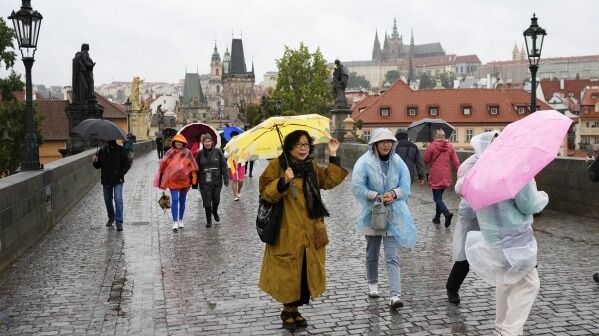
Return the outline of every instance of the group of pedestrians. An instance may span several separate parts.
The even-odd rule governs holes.
[[[445,218],[445,227],[450,226],[453,215],[444,204],[442,197],[444,190],[452,184],[451,169],[457,169],[456,193],[460,198],[457,223],[453,239],[453,265],[446,284],[448,302],[460,304],[459,290],[471,268],[488,282],[496,285],[496,310],[495,331],[496,335],[520,335],[540,287],[536,269],[537,246],[532,230],[533,214],[541,211],[549,203],[547,194],[538,190],[533,179],[512,198],[475,211],[461,195],[464,177],[499,133],[495,130],[473,137],[471,143],[475,152],[461,166],[453,146],[446,139],[442,130],[435,130],[435,140],[427,147],[423,159],[415,145],[408,140],[404,129],[395,134],[385,128],[374,129],[366,151],[355,163],[351,177],[351,190],[361,210],[356,224],[357,232],[365,237],[366,296],[379,298],[378,260],[383,246],[389,290],[389,308],[403,307],[401,282],[400,247],[414,248],[417,241],[417,231],[408,203],[412,183],[424,184],[425,177],[432,190],[435,207],[434,223],[440,223],[441,213]],[[306,327],[309,322],[299,313],[299,308],[325,292],[325,258],[328,235],[324,220],[329,214],[321,196],[320,189],[331,189],[342,183],[349,172],[340,166],[340,158],[336,155],[339,143],[333,138],[328,143],[329,164],[324,168],[316,164],[312,157],[315,142],[305,130],[290,132],[283,140],[283,154],[270,162],[259,179],[259,195],[269,203],[282,203],[282,214],[277,242],[265,246],[258,286],[282,304],[281,319],[283,328],[290,330]],[[187,138],[178,134],[171,139],[171,147],[160,161],[158,171],[154,179],[154,186],[171,191],[173,230],[183,228],[186,196],[192,184],[198,183],[206,216],[206,227],[212,226],[212,220],[220,221],[218,210],[222,186],[227,186],[244,167],[239,164],[231,171],[227,166],[225,156],[210,135],[203,135],[201,148],[195,157],[187,147]],[[102,170],[102,182],[109,219],[107,225],[115,224],[120,232],[123,224],[122,188],[124,177],[131,164],[124,149],[113,141],[108,141],[93,159],[93,166]],[[234,197],[239,197],[239,188],[233,189]],[[424,163],[429,167],[426,177]]]

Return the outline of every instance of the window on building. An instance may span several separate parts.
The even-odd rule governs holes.
[[[472,111],[472,107],[470,106],[462,106],[462,111],[463,115],[471,115]]]
[[[364,141],[369,142],[371,137],[371,130],[363,130],[363,137]]]
[[[417,114],[417,107],[411,106],[413,107],[408,107],[407,110],[407,114],[410,116],[416,116]]]
[[[439,112],[439,107],[435,106],[431,106],[427,109],[429,109],[429,115],[432,116],[437,116]]]
[[[218,85],[217,84],[216,89],[217,93],[220,93],[220,86]]]
[[[219,74],[219,70],[217,67],[216,72],[217,77]]]
[[[590,144],[590,137],[582,137],[581,142],[584,144],[588,144],[586,145]]]
[[[365,107],[361,107],[360,109],[359,107],[359,113],[362,113],[366,108]]]
[[[518,114],[522,115],[526,113],[526,107],[522,106],[518,106],[517,109]]]
[[[490,107],[489,105],[488,111],[489,109],[489,114],[493,115],[497,115],[499,112],[499,106],[495,105],[491,105]]]
[[[468,143],[469,143],[473,136],[473,129],[466,129],[465,132],[465,142]]]
[[[493,130],[491,128],[488,128],[484,129],[485,134],[486,132],[490,132]]]
[[[595,100],[595,98],[596,100],[598,96],[597,95],[597,94],[592,94],[591,97],[591,99]]]
[[[457,135],[458,131],[457,129],[455,130],[454,131],[449,138],[450,143],[451,142],[455,142],[453,143],[457,142]]]
[[[380,111],[380,116],[384,117],[388,117],[390,114],[390,108],[388,107],[382,107],[381,109],[380,107],[379,113]]]

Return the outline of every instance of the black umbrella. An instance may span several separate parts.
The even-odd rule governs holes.
[[[177,130],[172,128],[164,128],[162,131],[163,136],[170,138],[177,134]]]
[[[77,134],[86,139],[90,139],[113,140],[120,139],[125,140],[126,137],[123,131],[115,124],[107,120],[101,119],[86,119],[78,125],[71,130],[71,133]]]
[[[427,118],[414,122],[408,126],[408,136],[412,141],[417,142],[432,142],[435,129],[443,129],[448,139],[455,130],[450,124],[441,119],[432,119]]]

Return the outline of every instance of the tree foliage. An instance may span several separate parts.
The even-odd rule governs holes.
[[[16,56],[12,39],[14,35],[13,30],[7,26],[4,20],[0,17],[0,69],[4,68],[10,70],[10,74],[5,78],[0,78],[0,177],[12,174],[19,168],[21,160],[22,147],[25,136],[25,104],[17,101],[14,93],[23,90],[24,84],[21,80],[20,75],[17,75],[12,68],[15,62]],[[40,129],[41,121],[38,117],[34,119],[38,144],[42,141]]]
[[[385,75],[385,83],[389,83],[387,84],[392,85],[400,78],[400,74],[399,71],[395,70],[389,70]]]
[[[420,77],[419,85],[419,89],[431,89],[435,87],[436,85],[435,81],[432,80],[426,72],[423,72]]]
[[[371,86],[370,82],[362,75],[359,75],[355,72],[351,72],[349,73],[348,84],[348,88],[355,89],[361,89],[370,90]]]
[[[454,81],[456,78],[455,74],[451,72],[444,72],[439,75],[440,81],[441,79],[441,84],[444,88],[449,89],[453,88],[454,86]]]
[[[277,85],[271,97],[271,103],[280,98],[281,104],[281,115],[292,115],[314,113],[327,115],[329,110],[332,98],[331,96],[329,83],[330,71],[324,58],[318,47],[315,52],[311,53],[306,45],[300,43],[299,49],[292,49],[286,46],[283,56],[277,61],[278,71]],[[269,111],[271,111],[275,104],[269,104]]]

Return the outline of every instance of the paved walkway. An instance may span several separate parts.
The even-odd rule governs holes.
[[[208,229],[204,227],[204,214],[196,190],[189,195],[185,229],[177,233],[171,231],[169,216],[163,214],[156,204],[159,194],[150,184],[158,161],[152,153],[137,159],[126,177],[125,192],[125,229],[122,234],[104,226],[106,218],[99,184],[94,187],[53,230],[10,267],[0,273],[0,335],[288,335],[280,326],[280,306],[256,287],[263,247],[254,230],[258,177],[266,162],[257,163],[253,179],[247,179],[240,202],[232,202],[229,190],[223,190],[222,223]],[[327,264],[328,283],[326,294],[302,310],[311,325],[296,335],[490,335],[494,316],[494,291],[472,272],[463,285],[461,307],[447,304],[444,286],[451,264],[451,243],[453,227],[448,228],[430,223],[434,207],[427,189],[417,187],[409,204],[416,218],[420,239],[415,250],[401,250],[402,282],[404,307],[397,311],[387,309],[387,298],[368,299],[365,294],[365,241],[353,229],[358,211],[347,182],[323,195],[331,214],[327,222],[331,241],[328,247]],[[536,335],[599,335],[599,285],[592,281],[591,273],[599,270],[599,222],[547,211],[537,220],[535,228],[539,246],[539,272],[541,279],[541,290],[526,327],[526,333]],[[450,208],[457,209],[457,200],[451,193],[447,197]],[[386,284],[386,273],[381,261],[381,283]],[[9,322],[8,330],[1,325]]]

